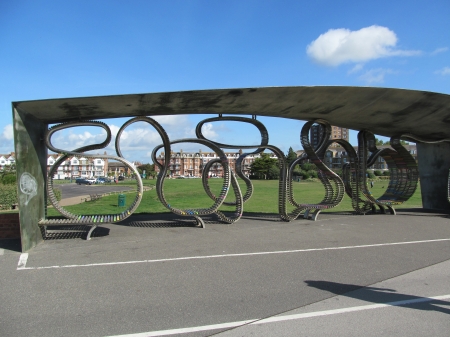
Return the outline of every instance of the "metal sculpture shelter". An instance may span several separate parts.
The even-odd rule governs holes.
[[[315,205],[296,203],[290,190],[289,181],[290,170],[280,158],[279,212],[283,220],[289,221],[298,217],[302,211],[307,216],[310,211],[317,215],[321,209],[332,207],[342,200],[344,190],[352,198],[353,206],[357,213],[364,214],[376,206],[381,209],[388,208],[393,212],[392,204],[400,203],[413,193],[418,180],[417,169],[399,144],[400,138],[417,142],[421,188],[424,209],[449,209],[447,180],[450,163],[450,96],[431,92],[383,88],[341,87],[275,87],[268,88],[223,89],[60,99],[14,102],[13,109],[15,148],[16,154],[22,246],[23,251],[30,249],[42,239],[38,223],[46,225],[46,203],[47,197],[58,209],[58,204],[52,193],[52,175],[47,176],[47,149],[63,153],[63,157],[102,147],[89,147],[72,150],[58,150],[51,143],[51,135],[62,128],[80,125],[95,125],[103,127],[101,122],[91,120],[124,117],[133,117],[123,128],[136,121],[146,121],[156,128],[161,136],[166,155],[170,155],[170,143],[185,142],[195,142],[208,146],[221,157],[222,149],[229,146],[212,142],[203,138],[200,126],[197,130],[197,139],[169,140],[165,132],[151,117],[165,115],[188,114],[218,114],[220,118],[227,119],[221,115],[268,116],[308,121],[301,133],[301,142],[309,159],[318,164],[321,180],[327,191],[322,202]],[[360,131],[358,155],[354,154],[355,162],[351,162],[345,170],[348,175],[344,182],[320,163],[323,152],[329,144],[325,141],[316,149],[312,149],[307,138],[309,127],[314,123],[320,124],[326,131],[330,124]],[[242,205],[251,193],[251,186],[247,184],[247,191],[243,196],[224,157],[220,161],[226,175],[222,195],[214,197],[204,181],[204,189],[214,201],[212,207],[195,210],[173,210],[165,199],[162,186],[164,177],[158,180],[157,188],[160,201],[175,214],[194,216],[201,225],[201,215],[215,213],[222,220],[228,223],[236,222],[242,214]],[[382,198],[374,199],[365,189],[363,172],[367,164],[374,160],[375,156],[381,156],[391,165],[396,180]],[[248,146],[247,148],[269,149],[279,156],[283,155],[276,146],[267,144],[264,134],[264,127],[258,124],[254,118],[227,117],[236,120],[252,123],[260,130],[262,138],[260,146]],[[234,189],[236,212],[232,217],[223,214],[217,210],[230,187]],[[98,219],[109,222],[118,221],[130,215],[140,201],[142,193],[142,184],[138,178],[138,187],[135,201],[127,212]],[[373,145],[373,134],[391,137],[392,151],[378,151]],[[82,217],[60,210],[72,222],[97,222],[97,217]],[[292,214],[286,213],[286,200],[297,208]],[[122,157],[116,141],[117,159],[128,166],[127,160]],[[49,124],[68,123],[55,126],[49,129]],[[367,158],[368,150],[373,154]]]

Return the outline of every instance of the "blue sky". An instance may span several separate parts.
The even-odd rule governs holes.
[[[320,85],[389,87],[422,90],[450,94],[450,0],[422,1],[413,0],[383,1],[251,1],[247,0],[233,1],[98,1],[59,1],[17,0],[0,2],[0,153],[13,152],[11,101],[57,98],[220,88]],[[120,142],[126,159],[149,162],[151,149],[160,142],[152,128],[139,123],[129,128]],[[260,118],[269,128],[270,143],[287,152],[288,148],[301,149],[299,138],[302,122],[267,118]],[[258,144],[257,131],[234,123],[213,123],[204,132],[217,141],[235,144]],[[55,143],[68,150],[103,138],[102,130],[95,128],[82,128],[55,135]],[[172,139],[191,137],[200,116],[169,116],[159,119]],[[117,131],[125,120],[107,120],[113,132]],[[198,146],[185,144],[184,150],[197,150]],[[356,144],[354,131],[350,142]],[[107,147],[108,153],[113,153],[112,147]]]

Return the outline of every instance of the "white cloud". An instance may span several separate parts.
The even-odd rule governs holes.
[[[213,126],[212,123],[205,123],[202,128],[202,132],[205,138],[209,140],[216,140],[218,137],[217,131],[213,130]]]
[[[398,40],[396,34],[388,28],[374,25],[369,27],[363,28],[357,31],[352,31],[343,28],[339,29],[331,29],[327,32],[321,35],[307,46],[307,53],[310,58],[316,62],[328,66],[337,66],[344,63],[353,62],[360,63],[384,57],[395,56],[410,56],[420,54],[420,51],[412,51],[395,49]]]
[[[188,117],[185,115],[165,115],[163,116],[152,116],[152,118],[162,125],[178,125],[183,124],[188,122]]]
[[[444,47],[442,48],[438,48],[432,52],[431,51],[431,55],[434,55],[448,51],[449,49],[448,47]]]
[[[384,81],[385,75],[389,74],[393,74],[395,73],[394,71],[390,69],[385,69],[380,68],[376,69],[372,69],[367,71],[362,75],[358,78],[361,80],[365,82],[369,85],[377,83],[383,83]]]
[[[360,64],[356,64],[349,72],[348,70],[348,74],[356,73],[362,70],[363,68],[363,64],[359,63]]]
[[[0,136],[6,140],[12,140],[14,136],[13,129],[13,128],[12,124],[9,124],[4,127],[3,132]]]
[[[450,67],[444,67],[444,68],[437,71],[435,71],[435,73],[443,76],[450,75]]]
[[[3,131],[0,136],[0,153],[5,153],[3,154],[9,153],[14,150],[13,137],[13,128],[12,124],[9,124],[4,127]]]
[[[113,137],[115,138],[120,128],[121,127],[119,127],[115,125],[112,124],[107,126],[110,128],[112,136]],[[126,132],[125,130],[122,134],[122,138],[126,138],[128,136],[124,135]]]

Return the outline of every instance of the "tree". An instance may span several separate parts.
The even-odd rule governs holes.
[[[293,170],[293,174],[291,175],[296,176],[300,176],[302,175],[302,171],[300,167],[300,165],[296,165],[296,166]]]
[[[280,175],[280,170],[277,164],[274,164],[276,165],[271,166],[268,171],[268,175],[269,179],[278,179]]]
[[[270,169],[274,166],[277,167],[277,164],[278,160],[270,157],[270,155],[266,153],[261,153],[261,154],[260,158],[256,158],[251,165],[251,171],[253,175],[256,175],[260,177],[264,177],[264,179],[269,179],[271,176],[270,172],[274,173],[273,172],[273,168],[272,170]]]
[[[297,159],[297,155],[295,151],[290,147],[286,156],[286,160],[289,168],[290,164]]]
[[[375,141],[377,146],[382,145],[389,145],[388,142],[384,142],[384,141],[375,137]]]
[[[301,167],[303,171],[308,171],[317,170],[317,166],[315,164],[306,162],[302,164],[301,163]]]
[[[385,141],[384,143],[384,141],[379,139],[375,137],[375,141],[377,146],[380,145],[390,145],[390,141]],[[403,145],[409,145],[409,142],[402,140],[400,140],[400,144]]]
[[[138,166],[137,168],[143,173],[145,169],[145,172],[147,179],[151,176],[154,180],[155,175],[156,177],[155,164],[151,164],[147,163],[148,164],[143,164]]]

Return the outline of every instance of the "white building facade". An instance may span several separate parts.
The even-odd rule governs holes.
[[[9,168],[14,165],[15,165],[15,154],[16,153],[12,152],[9,154],[0,154],[0,170],[2,171]]]
[[[108,161],[102,158],[88,157],[84,157],[70,157],[65,160],[59,167],[53,178],[54,179],[58,179],[87,178],[93,178],[102,177],[106,176],[108,169]],[[47,172],[49,172],[54,163],[62,156],[55,154],[53,155],[48,155],[47,162]]]

